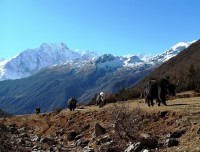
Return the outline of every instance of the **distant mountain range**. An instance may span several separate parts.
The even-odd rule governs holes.
[[[72,51],[64,44],[42,44],[38,49],[28,49],[11,59],[0,62],[0,107],[5,111],[12,114],[18,114],[33,113],[36,106],[40,106],[43,112],[47,112],[59,107],[66,108],[66,101],[72,96],[77,97],[80,103],[86,103],[90,101],[93,96],[101,91],[109,93],[110,92],[116,92],[123,87],[128,87],[135,84],[147,75],[156,67],[165,62],[174,56],[176,56],[179,52],[188,47],[192,43],[187,43],[181,42],[171,48],[163,53],[151,58],[141,55],[135,56],[131,55],[122,57],[105,54],[101,56],[98,56],[94,53],[89,51],[83,52]],[[10,79],[16,79],[14,80],[8,80]]]
[[[74,51],[70,50],[64,43],[51,44],[43,43],[39,48],[33,49],[28,49],[24,51],[18,55],[8,60],[2,59],[0,61],[0,81],[4,80],[13,79],[19,79],[27,77],[37,73],[42,69],[45,68],[52,66],[65,64],[69,62],[78,62],[82,64],[82,61],[86,61],[91,60],[91,63],[94,58],[105,58],[105,56],[99,57],[96,53],[88,51],[81,51],[83,52]],[[118,64],[119,66],[130,67],[138,67],[138,63],[140,66],[148,64],[155,65],[162,63],[166,61],[172,57],[176,55],[182,50],[188,47],[192,42],[187,43],[185,42],[180,42],[174,46],[170,49],[161,54],[157,55],[153,57],[145,55],[141,55],[141,54],[135,56],[131,55],[124,57],[116,57],[112,56],[113,61],[115,57],[116,58],[115,62],[109,62],[107,63],[111,66],[117,66],[111,64]]]

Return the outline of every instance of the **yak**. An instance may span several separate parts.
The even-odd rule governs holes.
[[[154,105],[153,100],[154,99],[156,99],[158,103],[158,105],[159,107],[161,102],[166,106],[167,106],[166,101],[166,95],[168,94],[174,96],[175,96],[175,92],[176,86],[174,84],[168,83],[170,82],[166,79],[161,79],[159,80],[150,80],[146,85],[142,93],[142,97],[143,95],[145,99],[145,102],[147,102],[149,107]]]
[[[74,98],[70,98],[68,101],[68,108],[71,110],[69,111],[74,111],[76,107],[77,101],[77,99],[73,97]]]
[[[102,91],[99,95],[97,95],[96,101],[96,105],[100,107],[102,107],[106,104],[106,100],[104,95]]]
[[[35,112],[38,116],[39,115],[41,110],[40,107],[36,107]]]

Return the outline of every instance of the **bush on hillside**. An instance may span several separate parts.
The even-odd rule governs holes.
[[[63,109],[59,107],[57,108],[55,108],[53,112],[55,114],[59,114]]]
[[[133,111],[130,110],[130,105],[126,102],[122,101],[117,105],[114,106],[112,110],[112,114],[111,116],[113,121],[114,127],[114,129],[117,134],[118,138],[126,141],[127,142],[133,141],[137,139],[139,136],[138,132],[140,128],[140,123],[138,123],[142,120],[141,115],[142,110],[138,108]]]
[[[105,98],[106,96],[106,103],[115,103],[117,101],[115,95],[114,95],[111,93],[107,94],[106,94]]]

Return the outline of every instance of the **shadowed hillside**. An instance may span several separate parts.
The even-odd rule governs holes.
[[[172,58],[168,61],[164,63],[156,69],[149,74],[148,76],[143,79],[137,84],[129,88],[119,96],[121,96],[126,93],[127,98],[130,98],[139,97],[141,91],[149,80],[153,78],[155,79],[164,78],[168,79],[171,83],[175,83],[179,82],[179,86],[178,84],[177,89],[178,92],[190,90],[200,91],[200,40],[191,45],[186,49],[181,52],[176,56]]]
[[[138,69],[133,70],[132,68],[118,69],[105,66],[106,67],[96,66],[97,63],[88,61],[81,64],[70,63],[60,66],[51,67],[43,70],[38,73],[27,78],[16,80],[8,80],[0,82],[0,107],[13,114],[29,114],[34,112],[35,108],[39,106],[43,109],[43,112],[51,111],[57,108],[66,108],[67,104],[67,100],[72,97],[78,98],[78,104],[82,103],[86,103],[90,101],[94,95],[101,91],[106,92],[117,91],[121,88],[123,80],[126,78],[125,86],[129,86],[137,82],[140,78],[145,76],[149,71],[144,71],[137,73],[136,72]]]
[[[191,89],[195,89],[199,91],[200,91],[200,40],[190,46],[188,48],[181,52],[176,56],[172,58],[167,62],[163,64],[163,65],[159,67],[148,76],[148,78],[159,77],[163,77],[168,78],[171,82],[175,82],[178,80],[180,80],[180,84],[178,88],[180,91]]]

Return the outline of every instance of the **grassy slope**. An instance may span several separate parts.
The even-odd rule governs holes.
[[[181,151],[185,150],[192,151],[200,145],[200,137],[197,131],[200,125],[200,97],[192,97],[190,98],[180,98],[172,100],[167,101],[168,105],[167,107],[163,106],[159,107],[156,105],[150,108],[145,104],[143,99],[134,100],[126,102],[130,110],[138,109],[138,108],[142,110],[141,116],[144,116],[144,118],[140,124],[142,126],[139,131],[141,133],[146,133],[153,134],[159,138],[159,142],[163,143],[166,139],[166,135],[171,132],[181,129],[187,129],[186,133],[182,135],[179,139],[180,143],[177,147],[173,148],[164,148],[160,151]],[[112,120],[113,110],[112,110],[115,104],[107,104],[105,107],[101,108],[94,106],[83,107],[83,109],[78,109],[74,112],[70,112],[69,110],[64,110],[58,114],[54,113],[55,112],[43,114],[39,116],[35,115],[26,115],[16,116],[11,118],[1,119],[0,122],[8,125],[15,122],[19,126],[25,126],[33,129],[36,134],[42,134],[47,136],[55,133],[61,128],[71,131],[71,130],[78,131],[82,127],[88,124],[92,127],[84,133],[84,138],[91,140],[94,127],[97,122],[107,129],[107,132],[114,137],[114,134],[112,126],[113,122]],[[160,113],[163,111],[168,111],[167,115],[164,117],[160,117]],[[96,144],[89,144],[95,148]],[[62,138],[66,138],[65,134]]]
[[[177,91],[179,92],[185,91],[189,89],[190,91],[191,84],[189,83],[190,77],[190,70],[191,66],[194,66],[195,73],[195,77],[193,79],[195,80],[196,90],[200,91],[200,64],[200,40],[198,40],[198,41],[190,46],[186,49],[182,51],[176,56],[164,63],[154,70],[147,76],[143,79],[140,80],[137,84],[133,86],[128,88],[126,92],[128,98],[134,98],[135,96],[139,96],[144,87],[149,80],[153,78],[159,79],[160,78],[167,78],[169,79],[171,83],[177,83],[178,79],[179,80],[179,84],[177,87]]]

